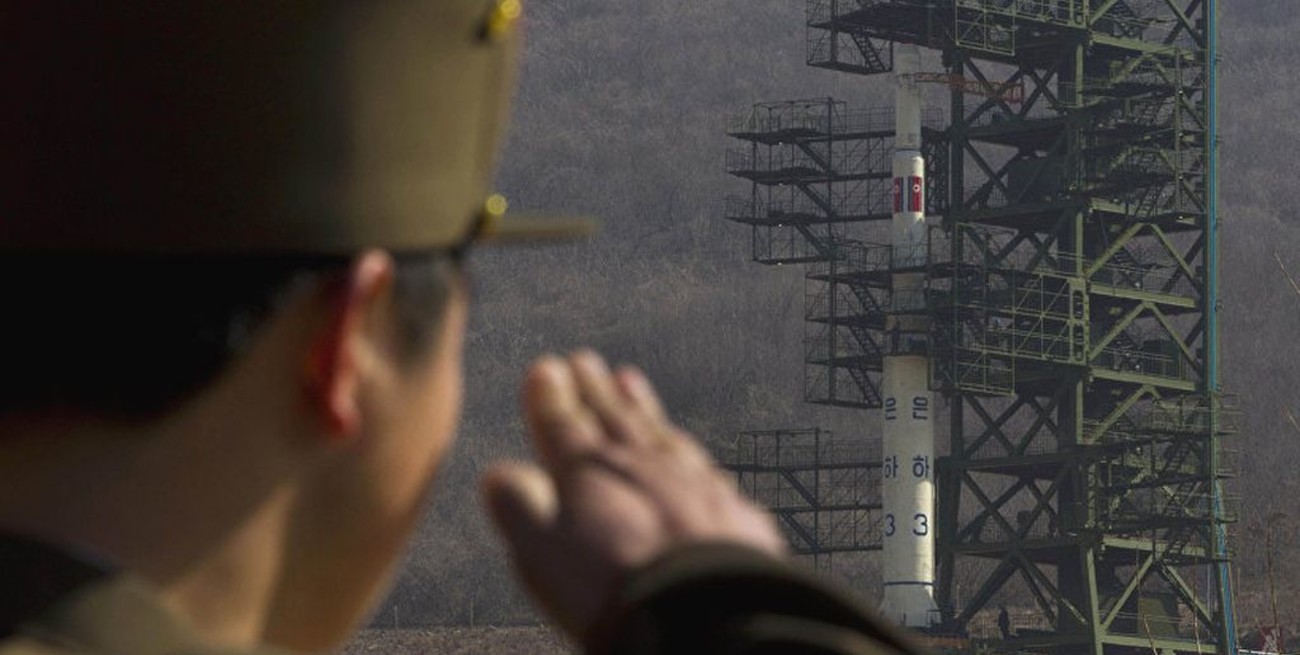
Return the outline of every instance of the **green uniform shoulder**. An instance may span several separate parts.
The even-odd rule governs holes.
[[[37,638],[23,635],[16,635],[0,641],[0,655],[71,655],[78,652]]]
[[[0,538],[0,554],[12,556],[0,559],[0,573],[8,583],[0,596],[0,655],[159,655],[212,654],[223,652],[207,646],[192,629],[165,607],[157,590],[145,581],[135,576],[115,572],[58,548],[15,537]],[[269,655],[269,651],[258,651],[257,655]]]

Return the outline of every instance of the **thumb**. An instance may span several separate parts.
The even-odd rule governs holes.
[[[559,511],[559,505],[553,480],[542,469],[530,464],[510,462],[496,464],[485,473],[481,481],[481,491],[484,502],[497,529],[516,558],[526,558],[530,552],[535,552],[539,543],[550,536]]]
[[[575,560],[573,549],[565,547],[565,536],[557,527],[560,508],[554,480],[539,467],[514,462],[497,464],[486,472],[481,481],[483,500],[511,555],[516,572],[542,611],[550,616],[570,636],[579,640],[599,609],[590,592],[590,584],[583,585],[584,576],[590,577],[590,571],[584,570],[584,563]]]

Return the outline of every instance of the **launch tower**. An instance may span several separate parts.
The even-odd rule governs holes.
[[[762,104],[732,123],[728,132],[745,146],[728,154],[728,171],[751,182],[749,196],[728,200],[727,218],[752,226],[756,261],[808,265],[807,400],[884,412],[892,330],[903,313],[925,326],[926,383],[946,427],[946,454],[934,464],[937,480],[936,632],[993,638],[999,650],[1050,653],[1236,653],[1225,529],[1235,515],[1221,484],[1233,467],[1221,442],[1232,433],[1233,411],[1221,392],[1217,371],[1215,0],[807,0],[808,64],[865,76],[896,72],[896,56],[916,46],[928,54],[916,82],[937,84],[946,97],[946,118],[927,110],[921,131],[927,222],[923,262],[901,251],[891,236],[893,117],[828,100]],[[1006,630],[989,630],[1001,604],[1018,609]]]

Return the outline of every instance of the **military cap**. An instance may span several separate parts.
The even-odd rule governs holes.
[[[0,8],[0,226],[0,250],[151,252],[278,252],[344,254],[369,246],[405,251],[454,246],[502,213],[505,204],[488,189],[508,103],[517,51],[519,0],[124,0],[113,2],[18,0]],[[486,226],[500,235],[568,234],[586,228],[573,222],[510,222]]]

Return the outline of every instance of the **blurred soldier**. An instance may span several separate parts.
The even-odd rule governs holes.
[[[466,248],[482,241],[574,234],[581,226],[559,221],[502,220],[504,203],[487,189],[509,89],[519,6],[515,0],[72,2],[7,2],[0,20],[0,259],[5,310],[0,326],[0,530],[0,653],[152,653],[336,649],[381,598],[454,431],[461,399],[461,352],[468,304],[460,261]],[[849,602],[783,564],[784,546],[770,519],[739,497],[697,444],[668,420],[648,382],[632,368],[611,372],[597,355],[538,360],[525,380],[525,409],[539,464],[501,464],[485,476],[483,492],[526,584],[546,614],[589,652],[882,652],[906,648]]]

